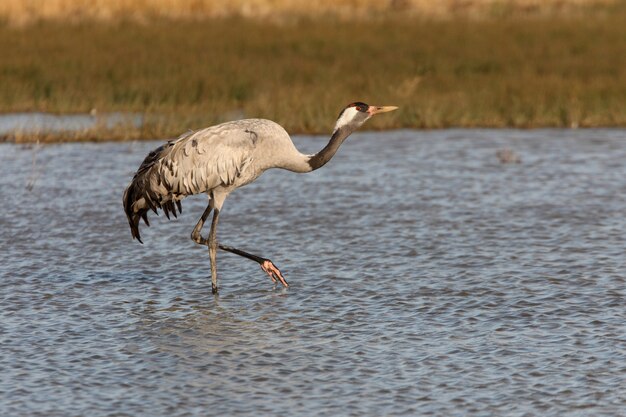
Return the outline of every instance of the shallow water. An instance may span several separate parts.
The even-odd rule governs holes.
[[[0,114],[0,135],[11,135],[17,132],[26,133],[33,133],[45,131],[51,132],[72,131],[81,131],[95,128],[101,126],[110,129],[117,126],[128,125],[139,127],[143,124],[143,118],[140,114],[126,113],[84,114],[59,115],[55,114],[36,112],[26,112],[22,113],[12,113]]]
[[[144,246],[132,241],[121,205],[121,193],[144,156],[156,143],[66,144],[43,147],[0,144],[0,247],[0,416],[201,416],[210,415],[493,416],[626,416],[626,130],[447,130],[427,132],[405,131],[354,134],[327,167],[306,176],[273,170],[226,200],[218,233],[221,242],[261,253],[275,261],[291,284],[289,290],[274,286],[254,262],[219,252],[220,297],[212,297],[207,253],[188,238],[206,203],[203,195],[184,200],[182,217],[171,222],[152,216],[152,228],[143,228]],[[296,137],[296,145],[308,153],[322,147],[327,138]],[[512,148],[523,159],[521,164],[499,164],[496,150]]]

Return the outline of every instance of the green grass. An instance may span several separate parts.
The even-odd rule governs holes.
[[[92,131],[39,137],[43,139],[117,139],[171,137],[185,131],[241,116],[270,118],[284,125],[290,132],[329,132],[341,107],[354,100],[402,107],[399,111],[371,122],[370,128],[515,127],[626,126],[626,7],[617,8],[584,16],[433,21],[397,18],[344,22],[333,20],[300,21],[297,25],[277,25],[250,20],[164,21],[143,25],[136,23],[63,25],[49,21],[21,29],[0,25],[0,112],[41,111],[62,113],[123,111],[144,113],[150,122],[141,128],[96,129]],[[17,135],[14,140],[34,140],[33,135]]]

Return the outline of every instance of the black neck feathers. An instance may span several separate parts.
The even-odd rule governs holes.
[[[343,142],[352,132],[352,131],[345,127],[338,129],[334,131],[328,144],[319,152],[311,157],[308,162],[311,168],[311,170],[315,170],[325,165],[335,154]]]

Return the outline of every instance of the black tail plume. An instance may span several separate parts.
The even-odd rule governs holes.
[[[126,189],[123,196],[123,205],[130,226],[132,237],[142,243],[139,230],[139,223],[142,218],[146,226],[150,226],[147,215],[148,211],[151,210],[158,215],[158,209],[163,209],[169,220],[171,212],[176,218],[178,213],[182,213],[182,207],[180,201],[181,195],[175,195],[168,185],[161,179],[157,164],[163,156],[173,146],[173,142],[168,142],[149,153],[140,166],[129,185]]]
[[[134,212],[133,207],[139,196],[137,192],[137,185],[134,179],[125,191],[123,197],[123,204],[125,212],[127,216],[133,239],[136,239],[143,244],[140,236],[139,227],[139,222],[142,218],[148,227],[149,225],[147,214],[148,209],[140,209],[136,212]]]

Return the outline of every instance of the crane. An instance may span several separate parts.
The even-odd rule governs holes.
[[[213,295],[218,293],[216,256],[218,248],[257,262],[274,283],[278,281],[287,288],[288,284],[280,271],[271,260],[236,248],[218,243],[216,233],[219,216],[226,198],[232,191],[254,181],[265,171],[271,168],[279,168],[298,173],[311,172],[325,165],[335,154],[345,139],[373,115],[396,110],[397,106],[371,106],[361,102],[354,102],[345,107],[340,113],[328,144],[316,154],[306,155],[297,150],[285,129],[273,121],[262,119],[248,119],[232,121],[184,134],[155,149],[147,155],[124,192],[123,205],[130,226],[132,237],[142,243],[139,230],[139,223],[142,218],[146,226],[150,226],[147,213],[151,210],[158,215],[158,209],[162,209],[168,218],[182,212],[181,200],[190,195],[204,193],[208,194],[208,204],[191,234],[191,239],[198,244],[208,246],[211,272]],[[202,238],[201,231],[211,212],[213,213],[208,239]]]

